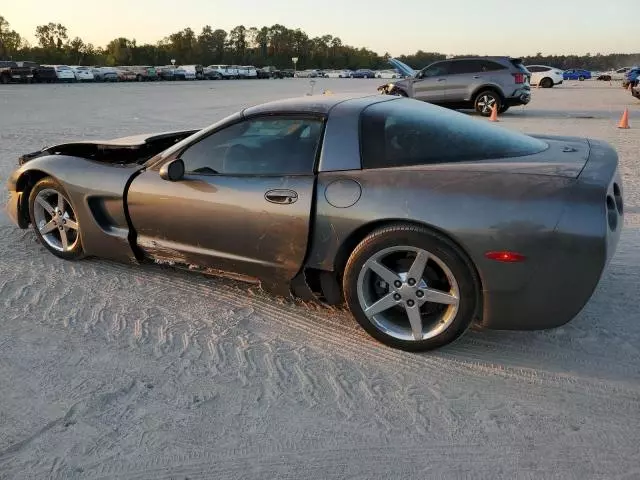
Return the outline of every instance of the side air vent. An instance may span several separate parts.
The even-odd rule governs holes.
[[[614,182],[613,188],[613,192],[616,205],[619,214],[622,215],[623,213],[623,200],[622,196],[621,191],[618,184]]]

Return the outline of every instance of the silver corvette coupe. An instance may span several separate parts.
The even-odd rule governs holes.
[[[43,246],[54,255],[69,260],[92,256],[135,262],[166,262],[207,273],[232,274],[277,294],[346,305],[364,329],[381,342],[399,349],[424,350],[442,346],[459,337],[472,322],[494,329],[544,329],[570,322],[589,300],[617,246],[623,223],[623,192],[616,151],[602,141],[580,138],[524,135],[469,116],[412,99],[390,96],[339,96],[329,95],[283,100],[247,108],[204,129],[135,136],[105,141],[86,141],[56,145],[22,156],[8,183],[10,216],[21,229],[31,225]]]

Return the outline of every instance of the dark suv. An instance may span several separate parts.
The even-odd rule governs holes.
[[[417,72],[395,58],[388,61],[408,78],[378,87],[380,93],[405,96],[435,104],[455,108],[473,108],[483,116],[489,116],[495,104],[500,113],[505,112],[509,107],[528,104],[531,98],[530,73],[519,59],[508,57],[474,57],[452,59],[435,62]]]

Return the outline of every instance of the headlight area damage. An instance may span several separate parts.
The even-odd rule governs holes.
[[[377,90],[380,93],[384,95],[401,95],[401,91],[397,86],[395,83],[388,83],[378,87]]]

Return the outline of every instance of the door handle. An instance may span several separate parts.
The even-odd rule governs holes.
[[[295,191],[286,189],[277,189],[265,192],[265,199],[271,203],[280,204],[291,204],[297,201],[298,195]]]

